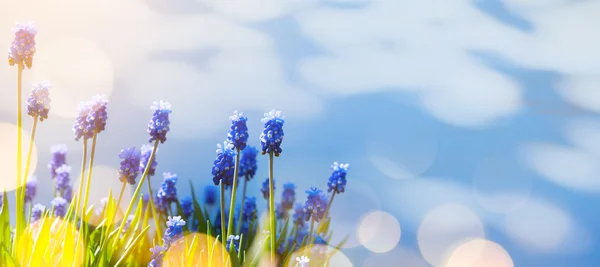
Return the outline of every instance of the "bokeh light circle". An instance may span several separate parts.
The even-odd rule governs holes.
[[[325,245],[317,245],[311,244],[298,249],[294,253],[290,254],[285,260],[282,266],[287,267],[294,267],[298,266],[297,258],[304,256],[310,259],[309,266],[321,266],[352,267],[354,266],[348,257],[341,251],[329,246]]]
[[[17,125],[3,122],[0,122],[0,148],[0,171],[2,169],[0,181],[0,191],[4,190],[9,191],[17,189],[16,170],[17,137],[18,129]],[[22,154],[21,161],[22,173],[24,174],[25,167],[29,145],[30,133],[22,129]],[[32,151],[29,172],[29,176],[35,173],[38,159],[38,152],[34,141]]]
[[[417,234],[418,244],[422,255],[428,263],[434,266],[439,266],[450,251],[466,240],[474,238],[484,238],[484,226],[477,214],[465,206],[453,203],[449,203],[435,208],[428,212],[422,221]]]
[[[17,260],[21,266],[82,266],[83,258],[83,252],[85,248],[83,239],[79,237],[79,233],[74,225],[69,222],[58,217],[46,217],[28,225],[26,229],[17,244]]]
[[[463,243],[455,249],[453,251],[448,258],[444,266],[445,267],[514,267],[514,264],[510,256],[503,247],[496,243],[485,239],[476,238]]]
[[[358,228],[358,237],[362,245],[371,251],[377,253],[384,253],[394,248],[399,242],[401,235],[401,228],[399,223],[394,216],[386,212],[380,211],[375,211],[366,215],[361,221]]]
[[[222,261],[223,253],[225,256],[226,263],[230,258],[229,254],[225,252],[221,242],[214,237],[199,233],[191,233],[179,239],[170,245],[163,258],[162,266],[171,266],[175,267],[184,266],[213,266],[217,267],[226,265]]]

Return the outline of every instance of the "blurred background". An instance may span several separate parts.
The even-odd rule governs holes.
[[[107,130],[99,136],[91,202],[97,205],[110,189],[120,189],[117,172],[121,148],[146,144],[151,102],[163,99],[173,104],[171,132],[157,154],[158,172],[177,172],[179,197],[190,194],[188,179],[195,183],[197,193],[212,182],[211,169],[217,143],[224,141],[230,123],[228,118],[234,110],[244,111],[249,118],[250,144],[258,147],[262,115],[273,108],[283,110],[286,118],[283,152],[274,165],[278,189],[285,180],[297,183],[297,201],[304,201],[304,191],[313,185],[325,189],[333,161],[350,162],[347,192],[337,197],[331,210],[337,242],[347,234],[351,236],[342,252],[348,260],[335,266],[556,267],[600,266],[600,164],[600,37],[595,26],[600,25],[600,1],[586,0],[126,0],[89,1],[85,0],[0,0],[0,43],[9,46],[15,21],[34,21],[39,30],[33,68],[24,72],[24,95],[30,94],[29,82],[52,81],[50,118],[38,125],[34,154],[35,174],[40,184],[35,202],[50,204],[52,183],[47,166],[52,144],[66,144],[73,177],[79,177],[82,145],[74,141],[71,128],[80,102],[102,93],[109,98]],[[15,110],[16,68],[0,63],[0,169],[5,180],[14,178]],[[259,186],[267,175],[267,157],[259,157],[258,175],[249,186],[249,193],[260,198]],[[30,132],[31,118],[25,118],[25,131]],[[157,186],[163,177],[157,174],[152,181]]]

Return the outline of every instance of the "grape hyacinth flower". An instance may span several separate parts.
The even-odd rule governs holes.
[[[54,212],[53,216],[54,215],[56,217],[64,217],[66,213],[67,209],[67,202],[64,198],[60,197],[55,197],[51,202]]]
[[[94,134],[98,134],[104,130],[106,125],[107,119],[107,110],[106,112],[108,101],[104,95],[97,95],[92,98],[92,100],[89,104],[89,111],[86,117],[86,120],[90,128],[88,129]]]
[[[177,192],[175,187],[178,177],[175,173],[165,172],[163,175],[163,181],[157,193],[156,197],[157,201],[157,205],[162,211],[166,211],[167,209],[172,203],[177,201]]]
[[[234,147],[239,151],[244,150],[247,144],[248,136],[249,136],[248,131],[247,124],[246,126],[247,118],[243,112],[239,112],[236,110],[230,118],[231,122],[232,122],[230,128],[228,132],[228,141],[233,144]]]
[[[214,161],[212,171],[213,178],[213,182],[216,186],[223,182],[223,185],[230,186],[233,184],[234,168],[234,157],[236,156],[236,152],[233,149],[233,145],[227,141],[222,144],[217,144],[218,148],[216,151],[217,157]]]
[[[204,192],[204,203],[207,205],[214,205],[216,202],[216,198],[217,198],[216,194],[216,189],[212,186],[209,185],[205,187]]]
[[[37,181],[35,177],[31,177],[29,181],[27,181],[25,189],[25,203],[31,202],[36,195],[37,191]]]
[[[296,260],[298,264],[298,267],[308,267],[309,265],[310,259],[308,257],[304,256],[299,256],[301,257],[296,257]]]
[[[65,164],[66,164],[66,157],[67,149],[66,145],[62,144],[52,145],[50,152],[51,152],[51,159],[48,165],[49,170],[50,168],[51,178],[54,179],[57,175],[56,171],[59,167]]]
[[[293,215],[292,217],[294,225],[295,225],[299,228],[303,228],[305,225],[306,218],[306,214],[304,208],[304,206],[300,204],[296,204],[295,210]]]
[[[132,185],[136,184],[136,179],[139,173],[139,169],[141,157],[141,153],[135,149],[135,147],[128,148],[122,149],[119,155],[119,158],[122,159],[119,169],[120,181],[124,183],[126,182]]]
[[[246,197],[245,201],[244,202],[244,208],[243,212],[242,217],[243,222],[249,223],[257,219],[257,209],[256,198],[254,197]]]
[[[37,35],[37,30],[33,24],[34,23],[18,23],[14,29],[15,37],[11,45],[8,50],[8,62],[10,66],[19,65],[25,66],[30,69],[32,67],[33,57],[36,51],[35,44],[36,46],[35,37],[36,33]]]
[[[283,207],[281,203],[276,205],[276,210],[275,208],[276,218],[278,220],[283,220],[287,218],[288,216],[289,215],[287,210]]]
[[[282,194],[282,202],[281,204],[283,208],[287,211],[291,210],[296,200],[295,197],[295,191],[296,187],[295,187],[294,183],[289,182],[285,184],[284,183],[284,188]]]
[[[125,225],[121,234],[122,235],[124,235],[128,230],[131,225],[131,223],[135,217],[133,214],[130,214],[127,218],[126,223],[125,221]]]
[[[148,163],[152,154],[153,146],[152,146],[148,144],[143,144],[145,145],[142,145],[140,150],[141,156],[139,167],[139,173],[143,173],[145,170],[146,166]],[[156,155],[155,155],[153,161],[149,167],[148,174],[146,175],[150,176],[154,176],[155,174],[156,168],[157,166]],[[158,148],[157,147],[155,154],[158,152]]]
[[[152,253],[151,260],[148,265],[148,267],[159,267],[162,265],[162,261],[164,254],[165,248],[162,246],[156,246],[150,249],[151,253]]]
[[[167,246],[183,236],[183,226],[187,223],[179,216],[175,216],[173,217],[169,216],[168,219],[167,224],[167,228],[164,235],[163,239],[165,246]]]
[[[349,164],[341,164],[335,161],[331,167],[333,171],[329,179],[328,184],[328,192],[334,192],[334,194],[339,194],[344,192],[345,191],[346,181],[346,176],[349,166]]]
[[[264,199],[268,200],[269,198],[270,193],[269,190],[269,178],[266,178],[262,185],[261,190],[261,191],[263,195]],[[275,180],[273,180],[273,187],[275,190]]]
[[[62,193],[69,187],[71,167],[65,164],[63,164],[63,165],[57,168],[56,171],[56,190]]]
[[[38,203],[33,206],[31,212],[31,223],[38,221],[42,216],[46,209],[47,208],[43,205]]]
[[[52,86],[49,81],[44,80],[37,84],[32,84],[33,88],[32,92],[30,96],[26,102],[26,108],[28,115],[34,118],[38,118],[41,122],[48,118],[48,113],[50,109],[50,105],[49,90]]]
[[[314,221],[318,222],[322,219],[325,214],[325,212],[327,205],[327,201],[323,195],[321,190],[311,186],[311,189],[306,191],[307,195],[308,194],[304,209],[305,215],[305,220],[308,221],[312,218]]]
[[[282,151],[280,147],[282,141],[284,136],[283,128],[282,128],[285,121],[281,111],[272,110],[268,113],[263,114],[265,117],[260,121],[264,123],[264,128],[261,134],[260,139],[262,150],[262,154],[271,153],[278,157]]]
[[[85,141],[93,136],[89,122],[86,120],[87,116],[91,109],[90,104],[86,102],[80,102],[78,109],[78,114],[74,122],[73,127],[74,139],[78,142],[82,137]]]
[[[233,244],[235,250],[233,251],[238,252],[239,250],[239,246],[240,236],[238,235],[230,235],[227,240],[226,249],[228,251],[230,251],[230,245]]]
[[[64,190],[62,193],[62,197],[70,203],[71,201],[72,203],[73,194],[72,190],[72,186],[70,185],[68,185]]]
[[[170,129],[170,125],[169,114],[172,112],[170,103],[161,100],[158,102],[154,102],[151,108],[154,112],[152,117],[148,125],[147,131],[150,135],[149,142],[160,141],[161,144],[165,142],[167,138],[165,137]]]
[[[256,157],[259,151],[255,147],[251,146],[247,146],[242,152],[242,156],[240,162],[239,170],[239,174],[241,177],[245,177],[247,181],[251,180],[254,176],[256,172],[257,168],[257,164]]]
[[[184,218],[190,218],[194,212],[193,200],[192,197],[188,196],[187,196],[183,198],[182,199],[180,203],[180,204],[183,211]]]

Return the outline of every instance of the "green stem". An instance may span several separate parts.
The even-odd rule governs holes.
[[[158,147],[159,142],[157,139],[154,144],[153,150],[140,180],[133,194],[134,197],[131,200],[125,213],[125,214],[129,214],[130,213],[132,208],[135,201],[139,195],[142,185],[148,175],[149,170],[152,162],[154,161],[155,154]],[[126,220],[122,220],[117,233],[121,233],[123,230]],[[117,240],[121,240],[119,238],[115,238],[113,243],[113,247],[116,247]],[[152,196],[150,196],[149,200],[151,204],[152,202]],[[160,228],[157,228],[157,232],[158,230]]]
[[[126,188],[127,182],[123,182],[123,183],[115,209],[115,211],[112,217],[110,225],[112,225],[118,213],[120,208],[120,204],[122,200],[123,195]],[[124,214],[123,217],[124,215],[123,219],[127,219],[128,214]]]
[[[242,196],[240,212],[239,216],[238,221],[236,232],[239,233],[240,233],[241,229],[242,219],[242,215],[244,211],[245,202],[247,186],[247,175],[244,180],[243,192]]]
[[[29,171],[31,160],[31,156],[34,142],[35,136],[38,120],[38,116],[35,116],[34,119],[32,126],[32,130],[31,134],[30,139],[26,161],[24,176],[23,181],[27,181],[27,179],[29,175]]]
[[[225,249],[227,239],[225,231],[225,191],[224,184],[221,180],[220,187],[220,205],[221,213],[220,217],[221,223],[221,239],[223,247],[222,252],[222,262],[225,262],[225,253],[226,247]]]
[[[232,190],[230,206],[229,213],[228,225],[227,230],[227,236],[231,235],[233,234],[234,226],[234,213],[236,198],[237,185],[240,156],[240,151],[241,150],[237,149],[236,159],[234,167],[234,173]],[[240,213],[240,217],[241,219],[241,215]]]
[[[320,231],[323,224],[327,219],[328,213],[333,202],[334,198],[337,192],[333,191],[331,197],[327,206],[324,214],[322,219],[320,221],[317,228],[317,234],[319,234],[319,230]]]
[[[271,266],[274,266],[275,262],[276,240],[276,225],[275,210],[274,197],[275,199],[274,189],[273,160],[274,162],[273,156],[273,152],[269,152],[269,203],[270,225],[270,241],[271,249],[270,253],[271,257]]]
[[[150,176],[148,176],[147,183],[148,187],[149,201],[151,212],[155,226],[157,230],[156,231],[159,235],[162,234],[162,229],[161,225],[159,221],[158,214],[155,207],[153,197],[153,193],[151,185],[151,181]],[[146,165],[152,166],[151,165],[153,161],[149,161]]]
[[[83,192],[84,176],[86,168],[87,160],[87,139],[83,139],[83,152],[82,161],[81,172],[79,181],[78,192],[76,196],[76,201],[75,220],[77,220],[77,217],[80,211],[81,199]]]
[[[17,195],[16,206],[16,225],[15,240],[19,240],[19,239],[24,228],[24,208],[23,210],[24,199],[23,195],[24,191],[22,180],[21,166],[22,156],[22,95],[22,75],[24,67],[22,62],[18,64],[17,91],[17,143],[16,168],[17,190],[16,197]]]
[[[82,208],[81,224],[83,225],[83,220],[86,215],[85,212],[88,204],[90,187],[91,185],[91,181],[93,170],[93,166],[95,155],[95,151],[97,139],[97,135],[96,132],[93,136],[92,140],[92,144],[90,156],[88,174],[86,182],[86,186],[85,195]]]

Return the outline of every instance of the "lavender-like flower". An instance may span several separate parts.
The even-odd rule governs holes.
[[[139,172],[142,173],[145,171],[146,166],[148,163],[152,154],[153,146],[148,144],[145,144],[141,146],[141,158],[139,166]],[[158,153],[158,149],[157,147],[153,161],[148,171],[148,176],[154,176],[157,165],[156,156],[157,151]]]
[[[89,105],[90,107],[89,113],[87,115],[86,120],[91,128],[92,134],[97,134],[104,130],[106,125],[107,117],[107,113],[106,109],[107,109],[108,100],[102,95],[95,95]]]
[[[182,198],[180,202],[181,207],[183,211],[184,218],[190,218],[194,212],[194,208],[193,201],[192,197],[188,196]]]
[[[35,35],[37,34],[37,30],[32,23],[28,23],[24,24],[18,23],[14,29],[15,37],[11,45],[8,50],[8,62],[10,66],[22,64],[28,68],[32,68],[32,61],[36,51],[35,44]]]
[[[216,202],[217,196],[216,189],[212,186],[206,186],[204,190],[204,203],[207,205],[214,205]]]
[[[154,102],[151,108],[154,112],[152,117],[148,124],[148,128],[147,130],[150,135],[149,142],[152,142],[158,140],[163,143],[167,140],[166,135],[170,129],[170,125],[169,114],[172,112],[170,103],[161,100],[158,102]]]
[[[136,147],[126,148],[121,150],[119,156],[122,160],[120,164],[119,173],[120,177],[119,178],[121,182],[127,182],[133,186],[136,182],[136,178],[139,173],[139,169],[141,157],[141,153],[134,148]]]
[[[301,257],[296,257],[296,261],[297,261],[299,267],[309,267],[309,265],[310,259],[308,257],[304,256],[299,256]]]
[[[163,240],[165,244],[165,246],[169,245],[173,242],[182,237],[183,237],[183,226],[187,223],[179,216],[175,216],[173,217],[169,216],[166,225],[167,223],[167,228],[164,235]]]
[[[38,221],[42,216],[46,209],[47,208],[43,205],[38,203],[33,206],[31,212],[31,223]]]
[[[72,186],[70,185],[68,185],[64,190],[62,193],[62,197],[70,203],[71,201],[72,203],[73,193]]]
[[[349,166],[349,164],[341,164],[335,161],[331,167],[333,171],[329,179],[328,184],[328,192],[332,192],[333,191],[338,194],[342,193],[345,191],[346,181],[346,176]]]
[[[276,219],[278,220],[282,220],[287,219],[287,218],[289,215],[288,210],[287,210],[283,207],[281,203],[280,204],[276,204],[275,215],[276,213]]]
[[[91,111],[91,107],[90,103],[84,102],[80,102],[78,109],[78,114],[74,122],[73,127],[74,139],[78,142],[82,137],[85,141],[93,136],[93,132],[92,127],[87,120],[88,115]]]
[[[123,229],[122,235],[124,235],[128,230],[131,225],[131,223],[135,217],[133,214],[131,214],[128,216]]]
[[[177,201],[177,191],[175,185],[178,179],[178,177],[175,173],[165,172],[163,175],[163,181],[157,193],[156,197],[157,201],[157,205],[160,210],[165,211],[173,202]]]
[[[64,198],[60,197],[56,197],[51,201],[52,207],[53,205],[54,215],[56,217],[64,217],[66,213],[67,209],[67,202]]]
[[[27,180],[25,191],[25,198],[24,196],[25,203],[31,202],[35,196],[37,192],[37,181],[35,177],[33,175],[28,182]]]
[[[236,151],[233,150],[233,145],[225,140],[222,147],[221,144],[217,144],[218,148],[216,151],[217,156],[213,164],[212,173],[213,177],[213,181],[216,186],[222,183],[227,186],[231,186],[233,183],[234,170]]]
[[[68,186],[69,188],[70,179],[70,175],[71,167],[65,164],[63,164],[63,165],[57,168],[56,171],[56,187],[57,191],[62,192],[67,189]]]
[[[152,253],[151,260],[148,265],[148,267],[159,267],[162,265],[162,261],[164,254],[165,248],[162,246],[156,246],[150,249],[150,250]]]
[[[304,209],[305,215],[305,220],[310,220],[311,218],[318,222],[322,219],[325,214],[325,212],[327,205],[327,201],[323,194],[321,190],[317,189],[318,188],[311,187],[311,189],[306,191],[307,195],[308,194]]]
[[[302,228],[305,226],[306,218],[306,214],[304,210],[304,206],[300,204],[296,204],[296,205],[293,216],[292,217],[293,222],[298,228]]]
[[[284,188],[282,194],[282,200],[281,204],[283,209],[287,211],[292,209],[295,202],[296,201],[295,196],[295,191],[296,187],[295,187],[294,183],[289,182],[285,184],[284,183]]]
[[[239,249],[239,245],[240,237],[239,235],[230,235],[227,240],[226,248],[228,252],[230,249],[230,245],[233,244],[234,246],[235,251],[236,253]]]
[[[257,219],[257,209],[256,198],[254,197],[246,197],[245,201],[244,202],[244,208],[242,216],[242,221],[248,223],[253,221]]]
[[[235,148],[239,150],[244,150],[247,144],[248,136],[249,136],[248,131],[247,124],[246,126],[247,118],[243,112],[238,112],[236,109],[230,117],[231,123],[232,121],[230,128],[228,132],[228,139],[230,143],[232,143]]]
[[[62,144],[56,144],[58,145],[53,145],[50,150],[51,154],[51,159],[48,165],[49,170],[50,168],[51,178],[54,179],[57,175],[56,171],[59,167],[65,164],[66,164],[66,159],[67,149],[66,145]]]
[[[26,109],[28,114],[32,117],[38,117],[41,122],[48,118],[48,113],[50,109],[50,105],[49,90],[52,86],[50,82],[45,80],[40,82],[39,84],[32,84],[33,88],[32,92],[26,102]]]
[[[261,120],[264,124],[264,128],[261,134],[260,138],[262,150],[262,154],[270,153],[274,153],[277,158],[282,151],[280,146],[284,136],[283,128],[282,128],[285,121],[281,111],[272,110],[268,113],[263,114],[265,117]]]
[[[261,191],[263,195],[264,199],[268,200],[269,198],[270,193],[269,190],[269,178],[266,178],[262,185],[261,190]],[[275,179],[273,179],[273,187],[274,191],[276,189],[275,184]]]
[[[251,180],[254,176],[256,172],[257,168],[257,164],[256,157],[259,151],[255,147],[251,146],[247,146],[242,152],[239,169],[239,174],[241,177],[245,177],[247,181]]]

